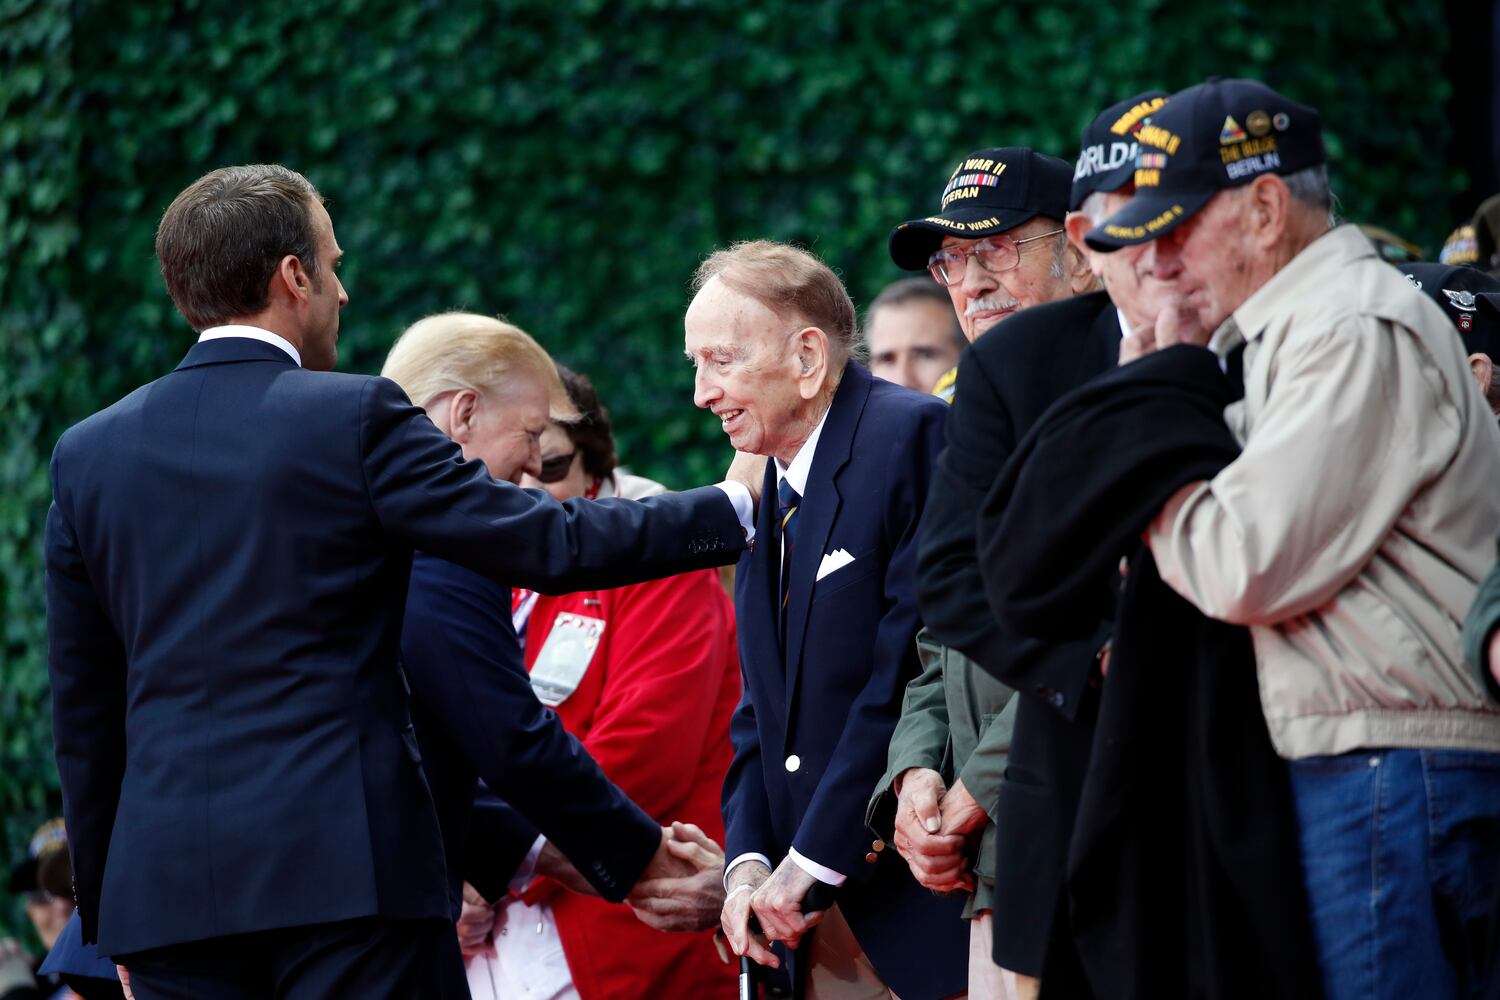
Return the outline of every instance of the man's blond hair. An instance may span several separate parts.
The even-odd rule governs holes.
[[[445,312],[416,321],[403,332],[389,352],[381,374],[399,384],[414,404],[426,409],[437,399],[448,392],[469,389],[486,396],[499,394],[516,381],[534,381],[545,385],[553,418],[566,420],[575,414],[552,359],[536,340],[517,326],[494,317],[462,312]]]

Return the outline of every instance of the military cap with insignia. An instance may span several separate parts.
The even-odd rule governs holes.
[[[41,825],[29,840],[25,857],[11,871],[8,886],[12,893],[42,891],[68,899],[72,899],[72,873],[64,821],[60,818],[54,818]]]
[[[952,172],[941,197],[938,214],[901,223],[890,233],[889,253],[896,265],[906,270],[919,271],[925,269],[932,254],[941,247],[944,237],[976,239],[1008,231],[1040,214],[1061,221],[1068,211],[1073,167],[1065,161],[1022,147],[1001,147],[981,149],[963,158]]]
[[[1421,262],[1400,265],[1398,269],[1406,275],[1408,280],[1437,303],[1456,327],[1468,354],[1481,353],[1500,361],[1500,280],[1474,267]]]
[[[1475,265],[1479,263],[1478,241],[1473,225],[1466,223],[1456,228],[1447,238],[1439,254],[1439,262],[1448,265]]]
[[[1111,106],[1095,117],[1082,131],[1080,139],[1080,153],[1075,165],[1071,191],[1070,208],[1077,211],[1092,193],[1115,191],[1133,180],[1138,151],[1137,133],[1166,102],[1169,96],[1165,91],[1149,90]]]
[[[1219,191],[1244,185],[1265,174],[1287,175],[1327,162],[1319,114],[1312,108],[1290,100],[1259,81],[1213,79],[1175,94],[1139,131],[1134,197],[1118,212],[1092,229],[1084,238],[1095,250],[1108,251],[1157,239],[1196,213]]]

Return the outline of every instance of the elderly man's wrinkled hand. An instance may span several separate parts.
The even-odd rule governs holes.
[[[1119,364],[1124,365],[1156,350],[1157,346],[1155,339],[1154,326],[1147,324],[1131,330],[1122,340],[1119,355]]]
[[[701,931],[716,926],[720,921],[725,899],[723,876],[725,858],[722,849],[694,824],[672,823],[672,838],[666,846],[673,856],[693,867],[693,874],[643,880],[634,887],[628,900],[637,918],[653,928],[664,931]]]
[[[749,490],[753,503],[758,507],[764,481],[767,459],[764,455],[736,452],[734,457],[725,475],[726,481],[737,482],[743,485]]]
[[[819,881],[788,856],[751,896],[750,907],[758,918],[765,935],[770,941],[784,943],[791,948],[797,947],[802,937],[822,920],[826,912],[822,910],[806,914],[802,913],[802,903],[808,892]]]
[[[1200,322],[1197,311],[1189,306],[1182,297],[1174,295],[1166,299],[1157,315],[1152,335],[1157,349],[1183,344],[1206,347],[1212,334],[1211,330],[1205,329]]]
[[[893,843],[919,883],[934,891],[943,892],[972,887],[965,835],[943,831],[943,813],[941,802],[946,792],[942,776],[932,769],[914,768],[900,774]]]
[[[753,914],[751,903],[755,890],[769,879],[772,871],[759,861],[744,861],[733,868],[727,876],[728,885],[721,915],[721,928],[732,951],[737,955],[747,956],[759,964],[773,968],[779,967],[779,962],[764,934],[751,928],[750,919]]]

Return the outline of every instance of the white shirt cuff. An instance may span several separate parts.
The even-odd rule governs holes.
[[[746,543],[752,541],[755,535],[755,520],[754,503],[749,490],[743,483],[730,481],[715,484],[724,492],[730,501],[745,533]]]
[[[508,884],[509,891],[514,895],[520,895],[530,884],[534,878],[539,856],[547,841],[545,835],[539,834]]]
[[[788,852],[790,859],[806,872],[822,882],[836,887],[842,885],[846,880],[846,876],[811,860],[800,854],[793,846]]]
[[[748,852],[735,857],[725,868],[724,877],[724,884],[727,891],[729,876],[736,866],[748,861],[758,861],[765,865],[768,870],[773,868],[768,857],[760,853]]]

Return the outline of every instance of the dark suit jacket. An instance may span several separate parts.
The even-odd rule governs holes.
[[[449,562],[419,553],[413,564],[401,649],[413,696],[412,712],[444,839],[451,899],[457,916],[463,876],[470,868],[466,847],[477,776],[520,813],[498,828],[489,827],[473,845],[473,866],[482,871],[505,872],[498,888],[489,880],[484,888],[497,897],[540,830],[609,901],[621,901],[650,860],[661,838],[661,827],[616,787],[554,714],[537,700],[521,657],[511,619],[510,588]]]
[[[894,849],[877,849],[863,818],[868,797],[884,770],[887,744],[899,717],[904,686],[919,670],[914,639],[919,623],[912,585],[916,533],[947,407],[939,400],[873,378],[858,363],[848,363],[822,429],[797,519],[786,615],[786,657],[778,641],[780,542],[775,530],[776,504],[763,502],[753,549],[741,558],[736,578],[736,605],[745,693],[730,726],[735,755],[725,783],[726,856],[758,851],[778,862],[793,845],[803,856],[850,877],[837,901],[857,939],[888,986],[907,1000],[949,996],[965,987],[967,935],[959,899],[939,899],[920,887]],[[837,549],[846,549],[855,561],[815,581],[822,557]],[[764,496],[776,496],[776,469],[769,465]]]
[[[721,562],[743,549],[743,536],[728,500],[714,487],[637,504],[604,501],[559,504],[544,494],[493,482],[481,463],[472,463],[387,379],[301,370],[276,346],[235,337],[195,345],[177,369],[67,431],[54,450],[46,543],[49,651],[56,751],[85,938],[110,955],[217,936],[360,917],[415,918],[449,916],[440,839],[396,661],[413,549],[419,549],[521,585],[562,590],[608,586]]]
[[[1107,619],[1080,628],[1089,638],[1064,642],[1044,641],[1004,632],[998,626],[986,600],[975,549],[976,523],[983,499],[1023,435],[1058,397],[1116,365],[1121,335],[1117,312],[1105,293],[1098,292],[1028,309],[995,328],[966,349],[961,359],[956,392],[922,527],[916,586],[924,622],[935,637],[965,653],[1021,694],[1006,773],[997,809],[994,956],[1006,969],[1039,976],[1051,933],[1054,901],[1061,903],[1068,838],[1087,762],[1094,701],[1088,683],[1096,654],[1110,632]]]

